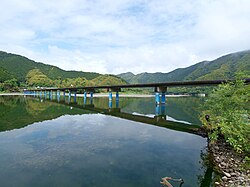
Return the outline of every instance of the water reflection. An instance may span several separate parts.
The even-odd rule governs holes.
[[[200,169],[200,152],[206,144],[206,140],[201,137],[151,126],[146,126],[143,124],[100,114],[63,116],[56,119],[37,123],[22,129],[4,132],[0,133],[0,161],[1,165],[0,176],[1,186],[105,186],[159,186],[159,179],[163,176],[168,175],[177,178],[182,177],[185,182],[185,186],[197,186],[198,181],[197,176],[201,175],[205,172]]]
[[[80,105],[93,105],[98,108],[108,109],[109,108],[120,108],[122,112],[128,113],[133,114],[131,113],[136,113],[141,115],[150,116],[154,115],[158,116],[161,115],[161,116],[165,115],[170,120],[185,122],[187,124],[192,124],[201,125],[199,118],[200,110],[199,112],[200,106],[204,98],[194,97],[167,97],[166,105],[159,105],[155,107],[155,103],[154,98],[149,97],[143,98],[129,98],[121,97],[116,101],[117,96],[111,100],[107,97],[109,96],[103,97],[92,98],[93,93],[88,94],[88,97],[77,97],[72,97],[71,93],[67,96],[63,95],[63,99],[61,99],[60,94],[54,92],[53,97],[51,94],[51,100],[57,100],[58,102],[67,100],[67,103],[77,103]]]
[[[108,107],[108,98],[94,98],[92,106],[90,102],[84,105],[84,98],[77,98],[77,105],[73,103],[71,97],[60,100],[60,104],[55,97],[54,102],[38,97],[33,98],[13,97],[0,97],[0,132],[0,152],[0,186],[100,186],[160,186],[159,181],[161,177],[168,176],[175,178],[183,178],[185,182],[183,187],[204,186],[209,186],[212,175],[212,170],[208,165],[204,164],[206,160],[200,155],[206,155],[206,139],[196,135],[176,131],[145,124],[152,124],[165,127],[166,119],[162,119],[162,112],[168,114],[168,107],[152,107],[145,109],[150,98],[143,99],[127,98],[120,98],[120,108]],[[97,106],[104,107],[108,110],[98,110]],[[158,120],[155,115],[155,110],[159,110]],[[180,124],[172,123],[167,123],[170,127]],[[138,115],[128,114],[132,112],[139,111]],[[87,106],[89,110],[77,108]],[[64,104],[64,99],[72,104]],[[99,114],[107,112],[112,115]],[[153,115],[148,117],[144,115]],[[182,119],[186,119],[185,115]]]
[[[76,114],[93,113],[93,111],[83,110],[76,108],[70,111],[70,106],[67,106],[52,102],[38,98],[23,97],[9,96],[0,96],[0,131],[13,130],[11,129],[21,128],[26,126],[35,122],[41,122],[41,121],[53,119],[66,114]]]
[[[195,97],[185,97],[171,98],[167,98],[165,105],[159,105],[157,109],[157,105],[155,105],[155,101],[153,97],[151,98],[128,98],[120,97],[118,106],[113,104],[112,107],[121,108],[122,113],[123,112],[132,114],[133,113],[141,114],[146,116],[159,115],[166,115],[169,119],[173,119],[177,121],[184,121],[190,124],[202,125],[199,120],[200,110],[200,106],[203,102],[203,98]],[[98,97],[93,99],[93,103],[95,107],[100,108],[110,108],[108,98],[102,97]],[[78,98],[77,103],[82,104],[81,98]],[[113,103],[118,103],[114,100],[113,98]],[[163,106],[163,108],[160,107]]]

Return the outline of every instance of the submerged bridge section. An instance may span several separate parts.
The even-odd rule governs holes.
[[[42,95],[47,96],[52,99],[53,95],[53,91],[60,99],[60,96],[62,91],[65,98],[66,92],[68,92],[69,101],[73,92],[74,98],[74,102],[76,102],[77,92],[81,91],[84,95],[84,104],[86,104],[87,100],[87,93],[91,94],[90,95],[90,102],[92,105],[94,91],[98,89],[106,89],[109,93],[109,99],[112,109],[112,93],[115,92],[116,94],[116,102],[118,105],[119,101],[119,93],[121,89],[128,88],[154,88],[155,96],[155,100],[156,104],[164,104],[166,101],[166,96],[165,98],[166,92],[168,87],[192,86],[209,86],[216,85],[228,82],[229,81],[235,81],[233,80],[205,80],[201,81],[192,81],[170,82],[160,83],[138,84],[116,85],[93,86],[79,87],[57,88],[44,88],[36,89],[24,90],[24,94],[35,95]],[[250,84],[250,78],[246,78],[248,79],[243,79],[246,84]]]

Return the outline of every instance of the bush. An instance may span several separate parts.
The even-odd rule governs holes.
[[[220,85],[216,88],[206,101],[204,105],[204,110],[201,119],[205,127],[208,131],[209,137],[211,141],[217,140],[220,135],[239,153],[244,152],[250,152],[250,115],[249,111],[250,107],[250,85],[245,85],[243,81],[238,80],[235,82],[231,82]],[[207,121],[204,117],[205,115],[209,115],[209,119]]]
[[[9,92],[14,92],[18,91],[18,81],[14,78],[9,80],[4,81],[3,86],[3,90]]]

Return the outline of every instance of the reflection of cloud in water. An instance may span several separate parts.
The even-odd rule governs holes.
[[[64,146],[60,146],[65,143],[67,146],[78,147],[77,144],[79,144],[85,147],[85,153],[87,148],[92,150],[97,149],[101,147],[109,146],[114,147],[111,145],[107,145],[108,142],[98,141],[101,137],[96,135],[101,135],[103,140],[108,139],[122,140],[130,139],[128,140],[134,139],[138,141],[145,141],[145,139],[153,138],[150,130],[158,131],[157,134],[157,141],[165,141],[166,139],[172,143],[176,142],[181,142],[183,141],[188,142],[189,136],[192,140],[194,135],[189,135],[185,133],[177,132],[173,132],[169,130],[149,125],[145,126],[141,123],[133,122],[127,120],[116,118],[114,121],[113,117],[107,116],[100,114],[94,114],[90,115],[80,115],[70,116],[68,115],[60,117],[56,119],[39,123],[36,123],[26,128],[20,129],[15,130],[4,133],[4,140],[5,140],[11,137],[16,137],[15,141],[19,142],[18,145],[19,147],[22,141],[26,145],[34,145],[45,142],[51,144],[59,142],[63,144],[59,145],[62,150]],[[88,144],[84,145],[89,139],[93,140],[97,144],[89,146]],[[87,140],[85,141],[76,141],[78,140]],[[96,136],[89,136],[94,134]],[[65,141],[69,139],[72,141]],[[175,134],[181,134],[178,136]],[[114,144],[115,142],[109,142]],[[12,138],[8,140],[11,141]]]
[[[205,144],[205,140],[198,136],[154,126],[100,114],[89,114],[87,115],[76,115],[72,116],[68,115],[62,116],[56,119],[33,124],[24,128],[0,133],[0,161],[2,168],[8,170],[10,165],[14,168],[38,168],[46,171],[52,169],[66,168],[65,170],[77,171],[81,169],[94,170],[89,167],[106,167],[106,165],[115,165],[118,167],[131,167],[132,162],[135,166],[141,162],[147,162],[155,157],[156,161],[160,158],[162,159],[157,147],[161,148],[160,152],[166,156],[170,156],[172,160],[177,156],[171,156],[174,149],[177,150],[177,155],[181,160],[175,162],[187,162],[187,156],[183,156],[180,150],[190,150],[196,151],[188,156],[192,159],[199,157],[199,152]],[[123,159],[123,163],[118,163],[119,159]],[[142,152],[148,150],[148,155]],[[13,170],[14,174],[19,171]],[[191,155],[196,153],[196,157]]]

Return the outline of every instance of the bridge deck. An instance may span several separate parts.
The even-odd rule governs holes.
[[[95,86],[77,87],[56,88],[48,88],[36,89],[26,90],[29,91],[53,91],[59,90],[57,91],[69,90],[73,91],[80,90],[102,89],[111,89],[130,88],[148,88],[163,87],[190,86],[205,86],[216,85],[228,82],[229,81],[235,81],[233,80],[203,80],[199,81],[185,81],[173,82],[157,83],[139,84],[135,84],[117,85],[113,85]],[[245,78],[247,79],[242,79],[246,82],[245,83],[249,84],[250,82],[250,78]]]

